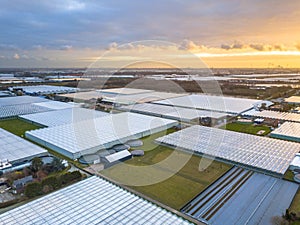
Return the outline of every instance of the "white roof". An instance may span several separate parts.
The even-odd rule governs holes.
[[[68,87],[62,86],[44,85],[36,85],[32,86],[15,86],[12,88],[17,89],[22,89],[25,93],[29,94],[42,93],[40,94],[58,93],[65,93],[76,92],[77,88]]]
[[[286,121],[300,122],[300,114],[297,113],[281,112],[267,110],[261,111],[250,110],[250,111],[244,113],[243,115],[247,115],[256,117],[267,118],[276,119]]]
[[[0,107],[7,106],[22,104],[28,104],[42,102],[50,101],[44,98],[37,97],[25,96],[18,96],[16,97],[8,97],[0,98]]]
[[[148,135],[152,132],[156,132],[167,129],[178,124],[177,121],[138,114],[132,113],[120,113],[118,114],[112,114],[91,120],[86,120],[75,123],[52,127],[26,132],[26,137],[35,141],[40,141],[41,144],[45,143],[50,144],[73,154],[75,153],[83,155],[88,151],[95,151],[102,149],[112,147],[113,145],[137,138],[134,136]]]
[[[300,150],[300,144],[296,143],[279,140],[271,138],[263,137],[214,128],[196,125],[157,139],[156,141],[191,151],[193,151],[210,156],[219,158],[228,161],[263,170],[283,175],[296,155]]]
[[[297,154],[291,163],[290,166],[299,167],[300,169],[300,155],[298,154]]]
[[[165,99],[176,98],[178,97],[187,95],[186,93],[180,94],[176,93],[164,92],[160,92],[155,91],[147,93],[143,93],[128,95],[119,95],[112,97],[104,97],[103,101],[104,100],[110,102],[127,105],[129,105],[137,103],[143,103],[156,101]]]
[[[300,123],[288,122],[284,122],[282,125],[273,131],[272,130],[271,135],[275,135],[286,136],[294,138],[300,138]]]
[[[228,114],[210,111],[193,109],[191,108],[184,108],[166,105],[161,105],[148,103],[145,103],[141,104],[137,104],[128,106],[124,106],[119,109],[134,112],[149,114],[152,114],[158,116],[162,116],[178,120],[191,120],[202,117],[208,117],[215,118],[220,119],[218,118],[226,117]]]
[[[58,101],[46,101],[48,102],[33,103],[33,105],[35,105],[48,108],[54,110],[64,109],[76,107],[78,105],[66,103]]]
[[[110,114],[104,112],[76,107],[74,108],[70,108],[59,110],[31,114],[20,116],[18,116],[22,118],[45,126],[50,127],[66,124],[68,124],[81,121],[94,119],[100,117],[109,115]]]
[[[107,159],[109,163],[110,163],[120,160],[129,156],[131,156],[131,153],[127,150],[122,150],[124,151],[117,152],[109,155],[105,157],[106,161]]]
[[[67,94],[63,94],[59,95],[59,96],[72,99],[89,100],[94,98],[95,99],[99,98],[103,95],[98,91],[86,91],[84,92],[79,92]]]
[[[187,108],[204,109],[208,110],[238,114],[250,109],[262,102],[254,99],[239,98],[220,96],[216,96],[201,94],[195,94],[176,98],[169,99],[153,102],[158,104],[169,105],[177,106]]]
[[[155,92],[152,90],[143,89],[129,88],[113,88],[109,89],[106,89],[98,90],[105,95],[105,93],[113,94],[124,95],[128,95],[137,94],[146,93]]]
[[[0,128],[0,160],[4,160],[8,159],[11,162],[27,160],[33,158],[33,157],[42,155],[47,154],[46,150],[32,143],[5,130]]]
[[[186,220],[148,201],[96,176],[94,176],[59,190],[23,205],[4,213],[0,215],[0,223],[8,225],[39,224],[125,224],[168,224],[177,225],[193,224]]]
[[[285,98],[285,102],[294,103],[300,103],[300,96],[292,96],[288,98]]]

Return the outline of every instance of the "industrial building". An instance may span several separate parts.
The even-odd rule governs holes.
[[[49,153],[44,149],[28,141],[9,132],[1,128],[0,129],[0,160],[3,164],[3,162],[8,162],[13,165],[13,164],[25,162],[30,160],[35,157],[45,156]]]
[[[241,166],[253,170],[272,175],[281,177],[285,173],[295,156],[300,150],[300,144],[279,140],[242,133],[196,125],[156,139],[157,142],[188,151],[192,151],[196,153],[210,158],[214,158],[232,164]]]
[[[25,132],[25,136],[31,140],[41,145],[49,148],[72,159],[76,159],[84,155],[91,154],[103,149],[107,149],[117,144],[124,143],[130,140],[140,138],[172,127],[178,125],[177,121],[138,114],[124,112],[126,113],[112,114],[90,120],[86,120],[64,125],[30,131]]]
[[[0,223],[8,225],[41,224],[39,225],[50,224],[114,224],[147,224],[151,225],[156,224],[182,225],[193,224],[180,216],[158,206],[130,192],[99,177],[94,176],[59,190],[28,203],[13,209],[0,215]]]
[[[204,110],[200,110],[189,108],[184,108],[167,105],[162,105],[147,103],[142,104],[136,104],[129,106],[124,106],[118,109],[126,111],[134,112],[160,117],[177,120],[183,122],[194,123],[192,122],[201,123],[205,119],[209,118],[211,122],[211,125],[226,123],[226,119],[229,115],[229,114],[210,111]]]
[[[240,98],[221,96],[217,96],[201,94],[195,94],[191,95],[174,98],[158,101],[152,102],[156,104],[176,106],[186,108],[202,109],[212,111],[229,113],[236,114],[240,114],[244,112],[254,108],[259,108],[264,102],[269,107],[272,103],[268,101],[264,101],[252,99]]]
[[[109,113],[107,113],[95,110],[88,109],[76,107],[72,108],[70,108],[52,111],[30,114],[20,116],[18,117],[31,123],[48,127],[51,127],[61,125],[68,124],[85,120],[89,120],[109,115]]]
[[[291,141],[300,142],[300,123],[289,122],[285,122],[279,127],[272,131],[270,135],[272,137]]]

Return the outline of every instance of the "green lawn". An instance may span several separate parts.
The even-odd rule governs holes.
[[[290,207],[290,211],[298,213],[300,213],[300,189],[299,189],[296,194]]]
[[[22,120],[18,119],[9,119],[7,120],[0,120],[0,128],[2,128],[12,133],[23,137],[26,131],[31,130],[37,129],[41,127],[31,124]]]
[[[178,210],[228,170],[232,167],[231,166],[220,162],[202,159],[201,157],[193,155],[155,144],[153,140],[161,136],[165,135],[165,133],[158,133],[145,138],[144,139],[144,146],[139,148],[145,150],[145,155],[141,157],[136,157],[126,161],[126,163],[121,163],[105,170],[101,171],[102,174],[118,182],[122,183],[139,192],[173,208]],[[150,185],[136,186],[145,183],[143,182],[152,181],[163,176],[169,176],[169,178]],[[200,160],[202,165],[206,163],[211,163],[207,169],[203,171],[199,171]],[[182,168],[178,170],[178,166],[183,163]],[[171,132],[174,130],[170,130],[167,132]],[[134,186],[129,184],[135,184]]]
[[[272,130],[268,127],[264,125],[256,125],[244,123],[235,122],[227,124],[224,126],[220,128],[225,129],[233,131],[245,133],[258,135],[257,133],[262,130],[266,131],[262,134],[261,135],[263,136],[269,134],[271,131]]]

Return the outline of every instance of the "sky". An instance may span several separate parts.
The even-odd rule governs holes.
[[[120,0],[105,1],[101,0],[53,0],[49,1],[31,0],[0,0],[0,67],[89,67],[93,65],[105,67],[123,67],[132,63],[146,60],[163,62],[179,67],[201,67],[205,64],[209,67],[268,67],[293,67],[300,68],[300,0],[239,0],[219,0],[215,1],[205,0],[134,0],[130,1]]]

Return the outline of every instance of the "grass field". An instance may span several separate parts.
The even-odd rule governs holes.
[[[199,171],[199,165],[202,158],[201,157],[178,151],[172,149],[164,146],[160,146],[154,143],[154,139],[163,135],[166,133],[159,133],[143,139],[144,143],[144,147],[137,148],[145,150],[145,155],[141,157],[136,157],[129,160],[125,163],[121,163],[105,170],[101,171],[102,174],[118,182],[127,184],[132,181],[134,183],[138,181],[142,183],[146,181],[151,181],[161,176],[170,175],[168,179],[150,185],[138,186],[126,185],[131,188],[149,197],[178,210],[228,170],[232,167],[231,166],[217,161],[207,161],[203,158],[201,165],[206,162],[211,163],[207,169],[203,171]],[[188,162],[178,171],[176,170],[178,165],[185,160]],[[170,162],[165,160],[171,158],[174,159]],[[167,131],[172,133],[172,130]]]
[[[258,135],[257,133],[262,130],[266,131],[262,134],[260,135],[263,136],[269,134],[271,131],[272,130],[268,127],[264,125],[257,125],[249,124],[234,122],[232,123],[226,124],[225,126],[221,127],[223,129],[240,132],[245,133]]]
[[[29,130],[32,130],[40,128],[40,127],[33,124],[31,124],[19,119],[9,119],[7,120],[0,120],[0,128],[2,128],[10,132],[19,136],[24,136],[25,132]]]

